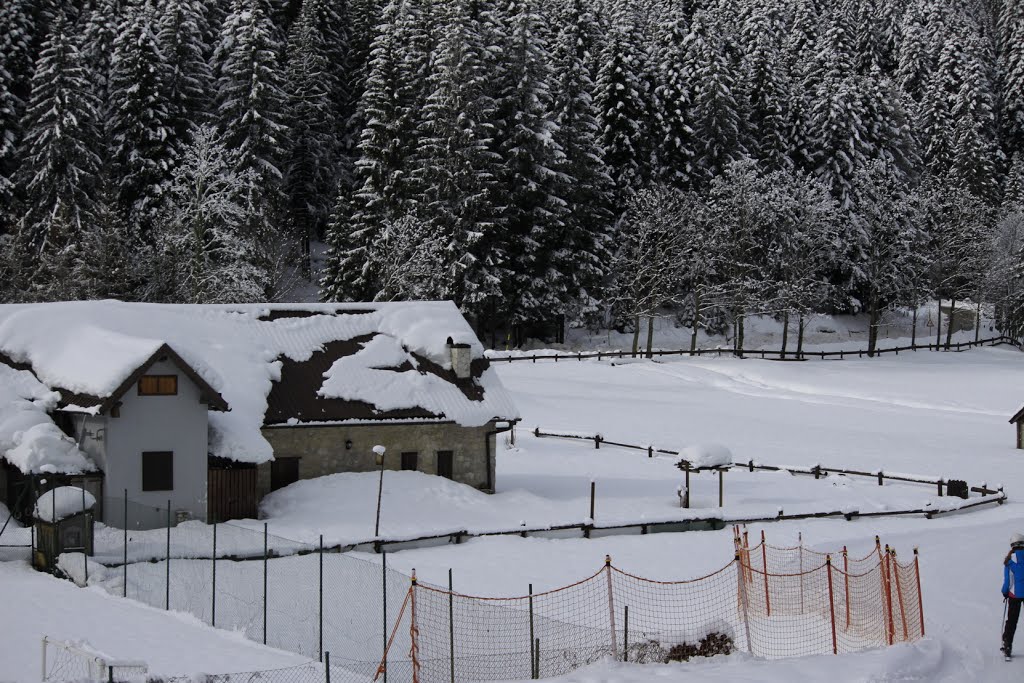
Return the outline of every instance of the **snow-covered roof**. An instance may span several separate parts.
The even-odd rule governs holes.
[[[262,425],[378,419],[435,419],[471,426],[518,418],[517,411],[493,369],[483,357],[483,348],[465,319],[452,302],[411,302],[350,304],[175,305],[96,301],[41,304],[0,305],[0,364],[30,370],[45,390],[60,391],[59,407],[70,411],[103,412],[114,396],[162,349],[170,349],[230,410],[210,413],[211,454],[248,463],[272,459],[272,450],[259,431]],[[471,346],[472,378],[457,381],[451,366],[448,338]]]

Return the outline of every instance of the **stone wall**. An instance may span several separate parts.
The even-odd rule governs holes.
[[[485,436],[495,428],[493,422],[483,426],[470,428],[451,423],[420,422],[405,424],[356,424],[352,425],[267,427],[261,431],[274,449],[275,458],[299,458],[299,479],[307,479],[340,472],[364,472],[377,470],[373,445],[386,446],[385,469],[401,470],[402,452],[416,452],[418,456],[417,471],[436,475],[438,451],[453,451],[453,480],[493,493],[496,436]],[[271,491],[271,463],[263,463],[258,468],[257,496],[261,498]],[[489,459],[485,439],[489,442]]]

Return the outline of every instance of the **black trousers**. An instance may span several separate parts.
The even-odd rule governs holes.
[[[1024,602],[1024,598],[1009,597],[1008,600],[1007,616],[1003,634],[1003,643],[1007,651],[1011,649],[1021,610],[1021,606]]]

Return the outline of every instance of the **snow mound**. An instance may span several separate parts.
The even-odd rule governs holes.
[[[96,504],[96,499],[92,494],[78,487],[65,486],[53,489],[41,495],[37,500],[33,514],[38,519],[52,523],[93,508]]]
[[[75,473],[94,470],[95,466],[78,448],[75,442],[63,433],[52,421],[47,412],[58,402],[60,396],[45,387],[28,372],[16,370],[0,363],[0,455],[24,473]]]
[[[717,444],[699,444],[683,448],[680,452],[681,457],[695,467],[705,468],[726,466],[731,465],[734,461],[733,455],[727,447]]]

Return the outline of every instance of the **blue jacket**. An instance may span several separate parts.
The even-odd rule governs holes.
[[[1002,588],[1002,593],[1017,598],[1024,598],[1024,549],[1020,549],[1012,551],[1004,566],[1004,580]]]

